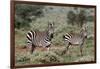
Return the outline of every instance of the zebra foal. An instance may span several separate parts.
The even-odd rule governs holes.
[[[80,32],[78,33],[65,33],[67,34],[63,35],[63,38],[66,44],[67,42],[68,44],[66,48],[66,50],[64,50],[62,54],[66,53],[66,51],[68,51],[69,46],[70,46],[74,45],[72,46],[78,45],[80,48],[81,57],[83,55],[82,50],[85,39],[86,41],[87,35],[87,26],[85,25],[84,24]]]
[[[31,53],[33,53],[34,49],[37,47],[41,47],[45,48],[49,50],[51,43],[51,39],[53,38],[54,30],[54,23],[48,23],[48,28],[46,30],[42,31],[37,30],[33,31],[32,30],[30,31],[26,34],[27,40],[28,47],[29,45],[31,48]]]

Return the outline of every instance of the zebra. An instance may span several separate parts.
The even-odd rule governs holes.
[[[80,46],[80,50],[81,56],[83,55],[82,51],[83,45],[87,37],[87,26],[84,24],[80,32],[79,33],[75,33],[73,32],[67,33],[64,35],[63,36],[64,42],[69,44],[66,46],[66,50],[64,50],[62,54],[66,53],[66,51],[68,51],[69,46],[73,46],[71,45],[75,46],[76,45]]]
[[[33,53],[34,49],[37,47],[41,47],[45,48],[49,50],[49,49],[51,45],[51,40],[54,36],[54,22],[52,23],[49,22],[48,24],[48,28],[46,30],[42,31],[36,30],[34,31],[30,30],[26,35],[27,39],[27,43],[30,48],[31,46],[31,53]]]

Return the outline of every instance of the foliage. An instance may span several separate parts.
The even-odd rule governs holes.
[[[37,52],[34,52],[32,57],[34,57],[30,60],[34,63],[44,63],[42,64],[49,63],[57,63],[60,62],[58,63],[62,62],[63,62],[63,61],[62,57],[58,56],[57,54],[50,51],[48,52],[41,52],[35,51]]]
[[[16,60],[16,63],[25,64],[25,63],[29,63],[30,62],[30,58],[29,58],[26,56],[20,56],[22,57],[18,57]]]
[[[68,23],[74,25],[75,21],[76,15],[73,11],[69,11],[67,15]]]
[[[79,25],[80,26],[82,27],[82,26],[86,21],[87,16],[86,15],[86,11],[82,10],[80,10],[80,13],[78,15],[78,19],[79,23],[78,21]]]
[[[37,7],[37,5],[33,5],[21,4],[16,4],[15,9],[15,14],[16,12],[15,17],[15,28],[19,28],[18,29],[26,27],[26,28],[31,26],[30,25],[29,23],[33,20],[34,20],[38,17],[44,16],[43,15],[42,11],[43,7],[43,6],[38,5]]]
[[[94,17],[92,16],[87,16],[87,21],[88,21],[92,22],[94,19]]]
[[[67,21],[70,24],[74,25],[77,24],[78,26],[82,27],[82,26],[87,20],[86,20],[87,19],[86,11],[82,9],[80,9],[80,11],[76,13],[74,12],[77,11],[77,9],[73,11],[72,10],[68,12],[68,14],[67,14]],[[79,9],[78,9],[79,10]]]
[[[40,51],[40,48],[34,49],[36,50],[32,53],[34,54],[30,54],[30,49],[28,52],[24,46],[26,46],[26,35],[27,31],[26,28],[24,27],[22,28],[25,28],[24,32],[22,29],[16,29],[15,32],[15,52],[16,50],[15,57],[16,65],[33,64],[43,64],[60,63],[64,63],[79,62],[94,61],[94,41],[93,37],[92,37],[88,39],[87,39],[86,43],[83,48],[83,56],[80,56],[80,51],[79,46],[70,46],[69,49],[68,54],[66,51],[66,54],[62,55],[63,50],[64,51],[67,44],[65,44],[63,39],[62,36],[67,32],[73,31],[75,32],[79,32],[81,28],[76,26],[79,25],[80,27],[80,22],[78,21],[81,21],[82,18],[85,22],[85,19],[86,19],[86,20],[88,27],[88,34],[92,36],[93,35],[94,37],[94,20],[92,19],[89,20],[90,17],[88,16],[94,17],[89,14],[87,14],[87,10],[89,11],[88,9],[86,10],[82,10],[86,12],[83,12],[81,11],[82,7],[81,9],[77,8],[76,10],[72,10],[74,9],[70,7],[70,8],[65,9],[57,7],[53,7],[53,9],[49,9],[48,7],[52,7],[53,6],[46,6],[46,8],[42,8],[45,10],[46,9],[48,9],[48,13],[47,11],[44,12],[43,10],[43,16],[44,15],[43,17],[39,17],[42,15],[41,13],[40,15],[40,16],[33,15],[32,14],[32,18],[31,21],[26,24],[30,25],[32,26],[28,29],[36,30],[35,29],[42,31],[45,31],[43,30],[47,29],[48,21],[53,22],[53,21],[55,22],[54,31],[54,37],[51,42],[52,43],[49,51]],[[74,26],[70,23],[66,22],[66,18],[68,20],[66,17],[66,14],[70,16],[72,16],[68,18],[72,20],[68,22],[74,21],[73,22]],[[22,20],[21,15],[19,17],[17,14],[16,19],[17,17],[20,22]],[[69,14],[68,14],[70,10],[71,11],[73,12]],[[84,20],[84,13],[86,18],[85,18]],[[89,21],[92,20],[91,22],[87,22],[88,21]],[[29,19],[31,16],[28,16]],[[80,17],[79,19],[79,15],[80,13]],[[36,20],[33,19],[35,17]],[[27,22],[26,19],[25,21]],[[22,27],[23,25],[24,25],[23,23]],[[77,11],[78,10],[80,11]],[[23,20],[24,22],[24,19]]]

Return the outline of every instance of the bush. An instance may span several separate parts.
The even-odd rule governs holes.
[[[34,57],[30,60],[35,64],[37,63],[38,64],[42,64],[40,63],[44,64],[53,63],[63,62],[63,58],[54,53],[49,51],[50,52],[36,52],[32,53],[35,54],[31,57]]]
[[[86,15],[87,12],[84,9],[80,9],[80,11],[79,12],[75,13],[75,11],[69,11],[67,15],[67,22],[72,25],[75,25],[75,24],[78,25],[79,27],[82,27],[82,26],[85,22],[87,22],[87,15]],[[77,11],[77,10],[76,11]]]
[[[75,21],[76,15],[73,11],[69,11],[67,15],[68,23],[74,25]]]
[[[82,10],[80,10],[80,13],[78,15],[78,19],[79,23],[78,21],[80,27],[82,27],[83,24],[87,21],[86,18],[87,18],[86,11]]]
[[[92,16],[88,16],[87,18],[87,22],[88,21],[92,22],[94,19],[94,17]]]
[[[21,64],[25,64],[30,63],[30,57],[27,55],[17,55],[16,58],[16,63]]]
[[[37,19],[35,18],[43,16],[43,10],[42,12],[43,6],[37,5],[39,6],[34,5],[20,4],[16,4],[15,7],[15,28],[17,28],[17,29],[30,27],[30,23],[31,21]]]

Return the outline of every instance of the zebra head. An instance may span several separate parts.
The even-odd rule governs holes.
[[[54,37],[54,21],[53,23],[49,22],[48,25],[48,30],[47,28],[48,32],[48,33],[50,40]]]

